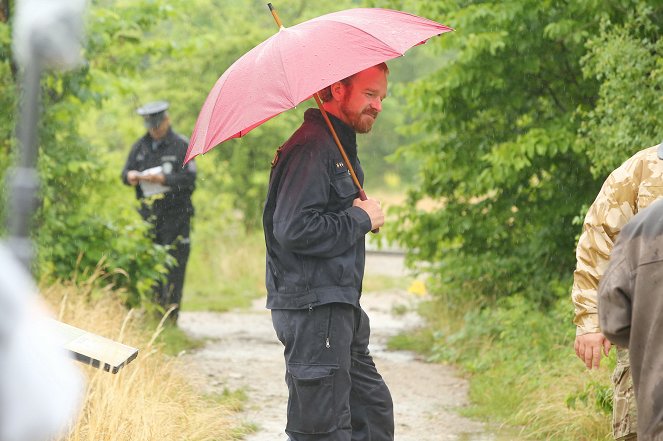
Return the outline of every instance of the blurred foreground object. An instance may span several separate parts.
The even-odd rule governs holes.
[[[80,62],[81,45],[85,0],[17,0],[17,14],[14,20],[14,52],[21,69],[22,88],[20,122],[18,129],[19,147],[18,164],[8,173],[9,199],[8,237],[5,243],[0,243],[0,441],[46,441],[64,433],[76,417],[81,404],[84,385],[82,376],[53,332],[52,320],[39,302],[37,288],[29,272],[33,255],[30,237],[30,221],[37,205],[36,193],[38,185],[37,162],[40,79],[43,68],[72,68]]]
[[[65,69],[72,69],[81,64],[81,44],[84,37],[83,15],[86,7],[87,0],[23,0],[17,2],[16,14],[13,31],[13,42],[14,56],[19,65],[27,69],[37,63],[46,68]]]
[[[81,41],[83,37],[83,14],[86,4],[85,0],[17,0],[17,6],[13,29],[13,42],[14,56],[21,69],[21,82],[22,90],[20,116],[17,133],[20,145],[18,165],[9,172],[9,192],[8,245],[27,268],[31,269],[32,249],[29,232],[32,215],[37,205],[36,195],[38,184],[38,177],[36,168],[38,148],[38,128],[41,72],[45,68],[73,68],[81,63]]]
[[[0,441],[39,441],[51,439],[73,421],[82,399],[83,379],[68,355],[55,338],[46,311],[38,302],[37,289],[27,271],[6,246],[0,244]]]

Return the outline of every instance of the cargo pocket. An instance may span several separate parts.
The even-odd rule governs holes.
[[[332,365],[307,365],[290,363],[288,367],[286,379],[289,390],[287,431],[305,434],[319,434],[333,432],[337,427],[337,419],[334,395],[334,375],[339,367]]]

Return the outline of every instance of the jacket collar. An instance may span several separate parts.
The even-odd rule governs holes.
[[[341,143],[345,151],[349,157],[357,157],[357,151],[356,132],[348,125],[332,114],[331,113],[327,113]],[[320,110],[316,108],[310,108],[305,111],[304,117],[305,121],[315,122],[323,125],[328,131],[328,129]]]

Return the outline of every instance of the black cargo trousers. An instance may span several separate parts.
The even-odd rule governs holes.
[[[272,310],[272,319],[276,335],[283,344],[286,367],[285,378],[289,391],[286,432],[292,441],[394,441],[393,403],[389,389],[378,372],[368,349],[370,330],[369,320],[364,310],[345,303],[332,303],[301,310]]]
[[[157,283],[155,287],[155,297],[158,303],[166,310],[175,305],[176,307],[169,316],[173,323],[177,321],[182,298],[182,294],[185,277],[186,267],[190,252],[190,236],[191,216],[185,213],[175,212],[153,218],[153,241],[158,244],[170,246],[169,254],[177,260],[175,266],[169,268],[166,281]]]

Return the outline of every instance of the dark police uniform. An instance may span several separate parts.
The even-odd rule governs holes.
[[[389,389],[378,372],[368,349],[370,330],[368,317],[360,305],[365,256],[365,236],[371,229],[371,221],[364,209],[352,206],[358,192],[318,109],[308,109],[303,124],[279,151],[271,174],[263,221],[267,251],[266,268],[267,306],[272,312],[273,325],[277,336],[283,344],[286,366],[286,381],[289,391],[286,432],[292,441],[338,441],[357,440],[394,441],[393,404]],[[330,118],[359,179],[363,183],[363,173],[357,155],[356,135],[353,129],[331,114]]]
[[[161,245],[173,245],[169,253],[177,260],[177,265],[169,270],[166,283],[159,283],[155,288],[155,298],[164,309],[177,304],[177,308],[170,317],[176,322],[181,301],[186,266],[190,251],[190,220],[194,213],[191,197],[195,187],[196,167],[193,160],[182,166],[188,146],[187,140],[170,129],[161,140],[154,140],[148,132],[134,144],[122,172],[122,181],[129,186],[127,175],[130,170],[143,171],[161,166],[161,171],[165,176],[164,186],[147,186],[140,183],[135,186],[136,196],[141,202],[139,211],[142,217],[153,225],[152,233],[154,242]],[[168,106],[164,101],[146,105],[137,111],[145,118],[145,125],[149,128],[159,124],[163,117]]]

